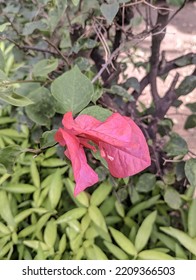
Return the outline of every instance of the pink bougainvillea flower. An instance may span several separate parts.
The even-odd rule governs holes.
[[[64,128],[59,128],[55,135],[55,140],[61,145],[66,147],[65,154],[71,161],[76,185],[74,191],[75,196],[87,188],[98,182],[98,176],[92,168],[88,165],[86,156],[84,151],[84,147],[96,152],[98,148],[101,155],[107,163],[109,171],[114,177],[121,178],[127,177],[135,174],[143,170],[149,166],[151,162],[147,144],[143,134],[139,127],[129,117],[122,116],[118,113],[114,113],[103,122],[102,122],[91,116],[87,115],[80,115],[73,120],[72,112],[69,112],[64,115],[62,123]]]

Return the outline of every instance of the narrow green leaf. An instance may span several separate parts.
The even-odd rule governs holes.
[[[3,32],[6,28],[6,27],[11,25],[11,23],[7,22],[6,22],[0,25],[0,32]]]
[[[53,167],[61,167],[67,165],[66,161],[60,160],[62,159],[54,158],[49,158],[51,159],[47,159],[41,162],[41,166],[46,167],[52,168]]]
[[[127,254],[117,246],[107,241],[103,241],[105,246],[106,246],[110,253],[115,256],[118,260],[128,260],[129,258]]]
[[[196,187],[196,159],[194,158],[187,160],[185,164],[185,174],[189,182],[192,186]]]
[[[31,175],[32,180],[34,185],[38,188],[40,187],[40,178],[36,163],[34,160],[32,160],[30,169]]]
[[[25,245],[28,247],[29,247],[37,251],[41,245],[42,250],[46,251],[50,249],[48,245],[43,242],[36,240],[24,240],[23,243]]]
[[[34,209],[30,208],[31,209],[27,209],[20,212],[14,217],[14,219],[16,223],[17,224],[18,224],[22,221],[24,220],[34,212]]]
[[[4,55],[1,49],[0,50],[0,70],[2,70],[3,71],[5,66],[5,62]]]
[[[5,225],[1,222],[0,223],[0,233],[7,234],[5,235],[10,234],[10,229]]]
[[[33,193],[37,188],[35,186],[28,184],[24,184],[20,183],[16,184],[9,183],[5,186],[0,187],[0,189],[6,190],[8,192],[15,193],[19,193],[23,194],[28,193]]]
[[[102,182],[104,183],[100,184],[98,188],[97,187],[91,196],[90,201],[91,206],[92,205],[99,206],[106,198],[107,200],[107,197],[111,191],[112,190],[112,186],[111,184],[107,182]]]
[[[63,184],[61,175],[60,170],[57,170],[53,175],[50,185],[49,190],[49,200],[52,208],[55,209],[57,205],[59,202],[61,195]]]
[[[13,215],[11,210],[11,206],[7,196],[7,193],[5,191],[1,190],[0,191],[0,215],[5,222],[9,225],[11,226],[15,226],[15,223]]]
[[[65,112],[70,111],[72,111],[74,115],[75,114],[79,112],[85,108],[88,105],[92,98],[94,90],[93,91],[93,86],[90,80],[83,74],[81,72],[77,66],[74,66],[73,70],[68,71],[59,77],[55,80],[54,81],[51,86],[51,90],[52,94],[57,101],[61,102]]]
[[[72,4],[73,2],[74,6],[78,6],[78,5],[80,1],[81,0],[72,0]]]
[[[142,211],[151,207],[157,203],[157,202],[160,197],[160,195],[157,195],[151,198],[146,201],[143,201],[132,207],[127,214],[128,217],[132,217],[136,215]]]
[[[137,250],[136,249],[132,242],[122,233],[119,231],[111,227],[109,227],[110,233],[111,231],[112,236],[117,244],[118,244],[118,246],[128,254],[134,256],[137,254]]]
[[[79,219],[83,216],[84,216],[87,211],[87,209],[83,207],[80,207],[70,210],[58,218],[56,221],[57,224],[65,223],[71,220],[75,219]]]
[[[106,255],[97,245],[93,244],[92,246],[94,251],[95,257],[94,259],[97,260],[108,260],[107,256]]]
[[[148,215],[144,220],[139,228],[139,229],[136,236],[135,241],[135,246],[138,252],[142,250],[146,245],[147,244],[150,237],[155,220],[157,215],[157,211],[154,211]]]
[[[25,238],[30,235],[32,235],[32,234],[35,230],[36,226],[35,225],[32,225],[28,226],[22,229],[18,234],[18,238],[20,239],[21,238]]]
[[[115,202],[115,208],[118,214],[122,217],[126,216],[125,215],[125,210],[122,203],[117,200]]]
[[[145,250],[141,252],[138,254],[138,258],[144,260],[174,260],[174,258],[167,254],[154,249],[150,250]]]
[[[191,237],[194,238],[196,237],[196,198],[194,198],[191,203],[190,206],[188,213],[188,232]]]
[[[64,233],[61,238],[59,242],[59,246],[58,249],[59,247],[59,252],[62,253],[65,251],[67,243],[66,234]]]
[[[12,241],[8,242],[2,249],[1,247],[0,254],[0,258],[4,257],[12,248],[13,246],[14,245]]]
[[[78,197],[74,197],[73,193],[74,193],[75,184],[74,184],[69,178],[65,179],[65,185],[69,193],[69,194],[76,205],[80,207],[81,206],[88,207],[89,205],[89,195],[84,191],[80,193],[80,194],[76,196]]]
[[[9,104],[14,105],[12,106],[22,107],[35,103],[32,100],[25,96],[23,96],[12,91],[6,92],[8,91],[0,90],[0,99]]]
[[[46,225],[46,227],[44,233],[44,241],[49,247],[53,247],[55,243],[57,236],[57,226],[53,219],[49,221],[48,221]]]
[[[191,238],[189,235],[182,231],[171,227],[161,227],[160,229],[167,234],[170,235],[179,241],[182,246],[183,246],[193,254],[196,255],[196,239]]]
[[[102,229],[103,231],[108,232],[106,225],[105,220],[101,212],[98,207],[97,207],[94,205],[90,205],[88,209],[88,212],[91,219],[95,224],[96,225]]]

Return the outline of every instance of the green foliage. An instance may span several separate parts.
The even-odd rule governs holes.
[[[76,0],[40,1],[36,7],[32,1],[2,1],[2,15],[0,19],[0,259],[39,260],[91,260],[95,259],[126,260],[140,259],[149,260],[171,260],[175,259],[192,260],[196,258],[196,222],[195,218],[196,208],[195,192],[196,182],[196,159],[192,158],[187,143],[181,136],[173,132],[173,121],[165,117],[159,119],[156,115],[156,105],[153,101],[149,108],[138,98],[143,92],[143,83],[135,77],[126,76],[130,62],[137,70],[142,66],[148,76],[150,69],[150,61],[138,61],[136,46],[128,39],[134,32],[135,25],[140,23],[142,19],[129,14],[130,0],[98,1],[80,1]],[[69,160],[65,158],[64,151],[55,143],[54,134],[61,125],[62,115],[70,110],[76,115],[88,114],[103,121],[117,111],[128,116],[133,115],[137,124],[141,127],[149,143],[152,159],[152,166],[143,172],[130,178],[116,179],[109,174],[106,163],[98,153],[94,154],[95,159],[91,159],[91,154],[87,153],[89,163],[99,175],[99,183],[81,193],[75,197],[73,173]],[[196,84],[195,75],[188,75],[175,89],[175,107],[181,104],[178,98],[193,91]],[[196,103],[187,103],[190,113],[185,124],[185,129],[195,128]],[[175,59],[175,67],[184,67],[195,63],[195,57],[191,55]],[[123,30],[123,35],[115,49],[117,34]],[[183,0],[167,0],[170,4],[181,5]]]

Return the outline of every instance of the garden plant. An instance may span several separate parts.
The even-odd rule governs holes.
[[[161,1],[129,0],[1,0],[0,5],[0,259],[7,260],[194,260],[196,255],[196,161],[194,152],[190,150],[184,138],[173,130],[174,121],[166,115],[171,106],[177,108],[182,104],[181,97],[193,92],[196,87],[196,67],[191,74],[182,78],[177,69],[195,66],[196,62],[196,53],[188,53],[171,60],[167,60],[167,54],[160,49],[169,23],[182,12],[188,1],[176,0]],[[196,102],[190,102],[185,104],[190,111],[185,124],[185,130],[194,129],[196,122]],[[145,38],[151,38],[150,58],[144,60],[137,52]],[[165,85],[164,95],[159,95],[158,80],[165,81],[170,72],[176,70],[171,83]],[[141,97],[147,86],[150,86],[151,105],[147,106]],[[128,71],[129,65],[138,70],[146,72],[141,80]],[[153,19],[152,12],[156,14]]]

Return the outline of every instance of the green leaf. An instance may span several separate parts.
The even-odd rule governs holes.
[[[139,252],[145,247],[148,242],[149,238],[150,238],[154,223],[156,219],[157,215],[157,211],[154,211],[148,215],[144,220],[138,230],[135,240],[135,246],[138,252]]]
[[[56,69],[58,65],[58,59],[44,59],[42,60],[41,60],[37,63],[34,65],[32,73],[33,73],[34,77],[47,77],[49,73],[50,73]]]
[[[165,192],[164,195],[164,199],[165,201],[168,205],[170,207],[173,209],[180,209],[182,202],[180,196],[180,195],[174,188],[170,187],[168,187]]]
[[[40,125],[44,125],[48,126],[50,123],[50,118],[52,118],[54,116],[55,112],[54,105],[54,101],[48,89],[43,87],[42,88],[38,88],[38,89],[30,93],[29,96],[34,102],[34,104],[32,105],[27,106],[25,109],[26,112],[28,117],[34,122]]]
[[[7,22],[0,25],[0,32],[3,32],[6,28],[6,27],[11,25],[11,23]]]
[[[193,114],[189,116],[188,117],[184,125],[184,128],[187,129],[195,128],[196,126],[196,114]]]
[[[49,221],[48,221],[45,228],[44,235],[44,241],[49,247],[53,247],[55,243],[57,236],[57,226],[53,219]]]
[[[5,90],[2,88],[0,88],[0,99],[9,104],[14,105],[12,106],[23,107],[35,103],[32,100],[25,96],[18,94],[12,91],[14,90],[9,88],[10,89]]]
[[[32,180],[34,185],[38,188],[40,187],[40,177],[37,167],[36,162],[33,160],[32,159],[30,170]]]
[[[4,82],[9,81],[9,79],[5,73],[0,69],[0,81],[6,83]],[[1,86],[5,86],[5,84],[2,85],[1,83]]]
[[[145,201],[143,201],[132,207],[127,214],[128,217],[132,217],[136,215],[142,211],[151,207],[156,204],[158,200],[160,197],[160,195],[157,195]]]
[[[14,219],[16,223],[17,224],[18,224],[22,221],[24,220],[34,212],[34,209],[30,208],[31,209],[27,209],[22,211],[18,213],[17,214],[14,218]]]
[[[19,193],[23,194],[32,193],[37,189],[35,186],[28,184],[19,183],[15,184],[9,183],[7,185],[0,187],[2,189],[7,191],[8,192],[15,193]]]
[[[86,108],[78,115],[84,115],[84,114],[92,116],[97,119],[101,121],[105,121],[108,117],[112,115],[112,112],[110,110],[102,108],[103,107],[97,106],[90,106]]]
[[[68,71],[59,77],[55,80],[54,81],[51,86],[51,90],[52,94],[57,101],[61,102],[65,112],[70,111],[72,111],[74,115],[75,114],[79,112],[85,108],[88,105],[92,98],[94,92],[92,83],[91,82],[85,75],[81,73],[81,72],[77,66],[73,66],[75,67],[69,71]]]
[[[91,219],[95,225],[96,225],[103,230],[103,231],[108,232],[105,221],[104,217],[99,209],[99,208],[94,205],[90,205],[88,209],[88,213]]]
[[[11,209],[10,201],[8,199],[7,193],[5,192],[6,191],[0,190],[0,215],[5,222],[10,226],[15,226],[15,223],[13,215]]]
[[[137,254],[137,250],[136,249],[132,242],[122,233],[119,231],[111,227],[109,227],[110,233],[111,231],[112,236],[117,244],[118,244],[118,246],[128,254],[134,256]]]
[[[112,255],[113,255],[119,260],[128,260],[129,258],[127,254],[117,246],[105,240],[104,241],[103,240],[104,244]]]
[[[156,180],[156,176],[152,174],[148,173],[145,173],[140,176],[138,181],[136,185],[136,189],[137,191],[142,193],[146,193],[152,190],[155,186]]]
[[[111,191],[112,189],[112,185],[107,182],[103,182],[98,188],[97,187],[91,196],[90,201],[91,206],[92,205],[99,206],[106,198],[107,200],[107,197]]]
[[[196,88],[196,76],[190,75],[191,76],[186,76],[185,79],[184,79],[176,90],[176,92],[178,96],[185,95],[186,95],[191,92]]]
[[[46,251],[50,249],[48,245],[46,243],[36,240],[24,240],[23,243],[25,245],[28,247],[29,247],[37,251],[41,246],[42,250]]]
[[[26,36],[31,34],[37,29],[42,31],[47,30],[47,24],[41,20],[37,21],[35,21],[26,23],[23,30],[22,35]]]
[[[87,209],[83,207],[80,207],[70,210],[58,218],[56,221],[57,224],[66,223],[74,219],[79,219],[84,216],[87,211]]]
[[[79,6],[78,5],[80,1],[81,0],[72,0],[72,2],[75,6]]]
[[[194,238],[196,237],[196,198],[194,198],[191,203],[190,206],[188,213],[188,232],[191,237]]]
[[[133,97],[128,93],[126,89],[125,89],[121,86],[117,85],[113,85],[110,90],[112,94],[115,94],[124,98],[125,98],[130,101],[133,100]]]
[[[64,233],[61,238],[59,242],[59,249],[60,253],[63,253],[65,251],[67,243],[66,234]]]
[[[94,244],[92,245],[94,253],[94,257],[93,260],[108,260],[107,256],[106,255],[97,245]]]
[[[173,237],[179,241],[182,246],[183,246],[193,254],[196,255],[196,239],[191,238],[189,235],[182,231],[171,227],[160,227],[161,230],[167,234]]]
[[[188,57],[184,56],[180,58],[175,60],[175,63],[176,65],[181,67],[191,64],[192,60],[193,59]],[[180,0],[176,0],[174,1],[178,1]]]
[[[187,103],[186,106],[187,107],[194,113],[196,113],[196,102],[192,102],[194,103]]]
[[[9,174],[13,172],[13,167],[15,163],[16,160],[21,153],[22,151],[21,147],[17,146],[9,146],[5,148],[0,150],[0,166],[3,165]]]
[[[150,249],[152,250],[145,250],[141,252],[138,254],[138,258],[144,260],[174,260],[174,258],[167,254],[159,251],[155,249]]]
[[[196,187],[196,159],[192,158],[192,159],[187,160],[185,164],[185,174],[189,182],[192,186]]]
[[[56,207],[59,202],[61,195],[63,184],[61,175],[60,170],[58,170],[53,174],[49,187],[49,194],[48,192],[50,204],[53,209],[57,208]]]
[[[68,178],[66,179],[65,180],[65,185],[69,193],[69,194],[74,202],[75,202],[76,205],[80,207],[81,206],[88,207],[89,205],[89,195],[84,191],[77,195],[77,197],[74,197],[73,193],[74,193],[75,184]]]
[[[140,84],[137,78],[133,77],[129,78],[128,78],[125,83],[127,89],[132,88],[137,92],[140,93]]]
[[[5,65],[5,61],[3,53],[1,49],[0,50],[0,70],[4,70]]]
[[[170,139],[164,147],[164,151],[166,151],[170,157],[171,156],[186,155],[188,152],[188,147],[186,141],[176,133],[172,133]]]
[[[119,4],[118,3],[114,1],[113,3],[109,4],[102,4],[100,8],[101,12],[106,19],[109,25],[110,24],[113,22],[113,21],[115,17],[118,12],[119,8]]]
[[[120,201],[116,200],[115,203],[115,208],[119,216],[121,216],[123,218],[125,215],[125,210],[123,205]]]
[[[42,134],[42,135],[40,139],[40,145],[41,149],[44,149],[52,147],[56,142],[54,138],[54,136],[57,131],[57,129],[52,129],[54,130],[46,131]]]

